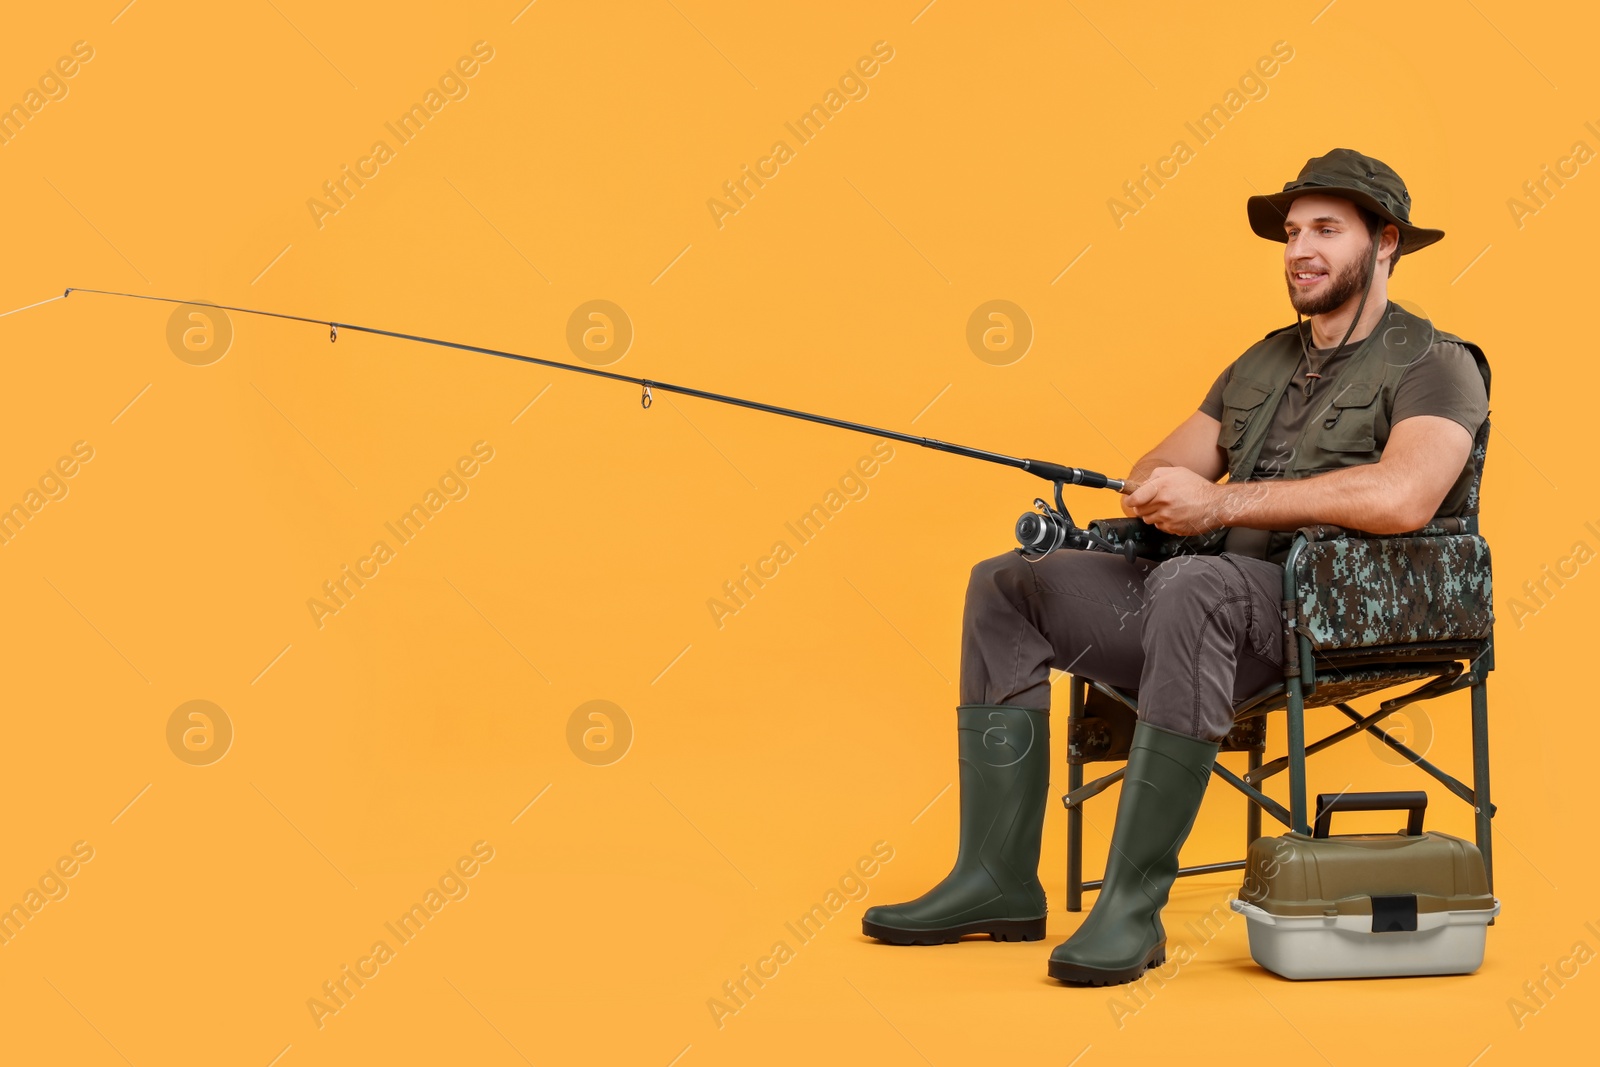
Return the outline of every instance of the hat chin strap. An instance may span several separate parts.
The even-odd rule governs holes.
[[[1343,338],[1336,349],[1326,360],[1324,365],[1331,363],[1340,355],[1354,330],[1358,324],[1373,283],[1378,251],[1378,238],[1381,233],[1382,223],[1380,218],[1378,229],[1372,233],[1372,248],[1367,279],[1355,313]],[[1296,308],[1297,322],[1297,334],[1301,340],[1309,372],[1311,364],[1308,348],[1302,326],[1303,320],[1300,312]],[[1310,380],[1307,384],[1309,398]]]

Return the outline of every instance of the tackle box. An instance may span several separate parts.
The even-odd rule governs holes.
[[[1462,974],[1478,969],[1483,959],[1487,926],[1501,906],[1489,892],[1482,854],[1474,843],[1436,831],[1422,832],[1427,794],[1417,791],[1318,795],[1313,833],[1259,838],[1250,844],[1243,885],[1229,906],[1246,917],[1251,957],[1269,971],[1293,979]],[[1334,811],[1393,810],[1409,812],[1404,833],[1328,835]]]

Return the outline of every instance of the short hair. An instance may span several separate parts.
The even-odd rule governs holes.
[[[1364,206],[1357,204],[1355,206],[1374,242],[1377,241],[1387,220]],[[1403,234],[1397,233],[1397,243],[1388,265],[1387,276],[1392,276],[1396,265],[1402,253]]]

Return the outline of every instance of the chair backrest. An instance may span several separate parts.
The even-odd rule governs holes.
[[[1490,432],[1490,421],[1487,413],[1474,438],[1470,459],[1472,470],[1472,474],[1463,514],[1474,518],[1469,528],[1476,530],[1477,525],[1476,518],[1480,509],[1481,484],[1485,462],[1487,445]]]

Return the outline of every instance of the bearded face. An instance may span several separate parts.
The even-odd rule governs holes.
[[[1332,312],[1360,294],[1372,279],[1375,268],[1371,256],[1374,238],[1364,227],[1360,214],[1350,202],[1336,198],[1311,195],[1296,199],[1286,220],[1285,276],[1289,297],[1294,308],[1303,315],[1313,316]]]
[[[1286,272],[1286,282],[1291,303],[1298,312],[1309,317],[1333,312],[1353,298],[1357,298],[1373,277],[1374,267],[1370,254],[1370,237],[1362,251],[1342,264],[1319,263],[1309,258],[1290,264]]]

